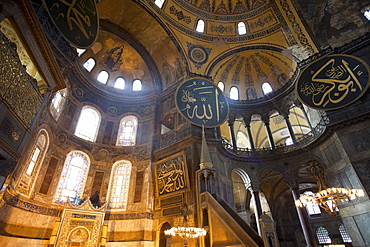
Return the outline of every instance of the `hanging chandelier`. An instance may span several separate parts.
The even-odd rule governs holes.
[[[172,236],[180,236],[184,241],[184,245],[187,246],[188,242],[189,239],[193,239],[201,237],[206,235],[206,230],[202,228],[193,227],[189,226],[188,221],[189,221],[188,216],[194,212],[189,208],[187,203],[184,203],[182,209],[181,207],[181,212],[183,216],[184,220],[183,221],[183,226],[171,227],[173,228],[164,231],[165,235]]]
[[[352,201],[364,196],[364,191],[361,189],[355,189],[337,188],[333,187],[329,189],[324,182],[324,170],[315,160],[310,163],[310,172],[317,180],[319,187],[319,192],[310,195],[302,194],[299,199],[295,201],[296,207],[304,207],[309,204],[316,203],[328,213],[332,216],[338,215],[339,210],[338,208],[340,204],[345,202]]]

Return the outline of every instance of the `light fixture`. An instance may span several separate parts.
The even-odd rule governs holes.
[[[328,213],[332,216],[336,216],[339,210],[338,208],[340,204],[346,202],[355,200],[359,197],[364,196],[364,191],[361,189],[357,189],[335,188],[328,188],[324,182],[324,171],[322,167],[315,161],[310,161],[310,172],[317,180],[319,188],[319,192],[309,195],[302,194],[299,199],[295,201],[296,207],[304,207],[310,203],[316,203]]]
[[[194,212],[189,208],[187,203],[184,203],[183,207],[181,208],[181,212],[183,215],[184,219],[183,226],[171,227],[173,228],[164,231],[165,235],[174,236],[180,236],[184,241],[184,246],[187,246],[188,242],[189,239],[193,239],[201,237],[206,235],[206,230],[202,228],[193,227],[189,226],[188,221],[188,216]]]

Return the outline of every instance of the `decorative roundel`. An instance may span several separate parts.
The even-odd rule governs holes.
[[[208,59],[208,55],[207,51],[204,47],[195,45],[190,47],[188,53],[189,53],[189,57],[191,61],[198,64],[202,64],[206,63]]]

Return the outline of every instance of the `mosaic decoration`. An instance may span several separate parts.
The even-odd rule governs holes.
[[[67,139],[68,139],[66,135],[67,134],[61,133],[58,135],[58,141],[61,143],[66,143]]]
[[[108,113],[112,115],[116,115],[117,113],[117,108],[112,106],[113,107],[109,107],[108,109]]]
[[[250,21],[248,21],[249,28],[251,32],[255,32],[260,31],[263,29],[265,29],[270,26],[278,24],[277,23],[277,21],[271,11],[269,11],[265,13],[260,17],[257,18],[259,19],[254,19]]]
[[[216,32],[220,34],[227,33],[234,33],[234,28],[231,26],[225,26],[221,25],[217,26],[211,24],[210,27],[210,31],[212,32]]]
[[[28,128],[31,124],[42,101],[42,97],[36,86],[37,82],[27,73],[20,60],[16,52],[7,38],[0,31],[0,99],[5,101],[9,106],[9,107],[21,120]],[[17,131],[12,131],[12,135],[10,140],[14,140],[19,139]]]
[[[188,180],[185,154],[183,153],[176,154],[167,158],[154,163],[155,169],[156,187],[158,196],[171,195],[175,193],[182,192],[188,188]]]
[[[75,88],[75,93],[78,98],[79,98],[83,97],[84,93],[84,92],[81,88],[77,88],[76,90]]]
[[[304,33],[303,33],[302,29],[298,23],[294,14],[290,9],[290,6],[287,0],[280,0],[280,3],[287,17],[290,22],[291,26],[295,32],[301,44],[305,49],[305,51],[309,54],[307,55],[311,55],[315,53],[314,49],[311,45],[308,39]]]
[[[153,213],[145,212],[141,212],[143,213],[135,213],[117,214],[111,214],[107,213],[105,216],[105,220],[126,220],[143,219],[148,219],[152,220],[153,218]]]
[[[193,78],[187,80],[178,87],[175,96],[175,100],[178,111],[180,112],[182,116],[194,124],[200,126],[208,127],[209,128],[219,126],[227,119],[229,110],[226,98],[218,87],[211,82],[202,78]]]
[[[76,47],[83,48],[87,48],[91,46],[95,41],[97,37],[99,25],[98,15],[97,11],[96,2],[93,0],[86,0],[74,1],[70,2],[62,0],[43,0],[44,5],[50,17],[56,26],[64,36],[66,40]]]
[[[131,171],[131,163],[125,160],[120,162],[115,166],[113,173],[113,176],[111,181],[110,184],[109,207],[114,208],[119,208],[126,211],[129,186]]]
[[[98,153],[99,157],[103,159],[107,157],[109,153],[108,150],[104,149],[100,149]]]
[[[109,51],[106,51],[103,57],[103,63],[111,72],[118,71],[121,65],[123,64],[122,57],[124,47],[125,46],[121,45],[108,50]]]
[[[190,43],[187,43],[188,51],[188,55],[190,59],[195,65],[195,67],[199,69],[204,64],[208,61],[208,58],[210,53],[212,49],[210,48],[206,48],[202,46],[198,45],[194,45]]]
[[[255,54],[250,57],[250,58],[255,70],[256,70],[258,78],[267,78],[267,76],[263,70],[261,68],[258,62],[255,58]]]
[[[300,101],[309,107],[320,110],[332,110],[344,107],[358,100],[367,90],[370,84],[369,76],[370,70],[368,65],[361,59],[353,56],[342,54],[337,54],[335,55],[330,55],[317,60],[308,65],[301,73],[296,84],[296,93]]]
[[[26,202],[20,199],[16,196],[12,196],[12,195],[8,193],[4,193],[3,199],[7,204],[25,211],[44,215],[53,216],[55,217],[61,214],[61,210],[57,209],[49,208],[30,203],[31,202]]]
[[[239,85],[240,83],[240,72],[244,62],[244,58],[242,57],[241,57],[238,62],[234,73],[232,78],[231,81],[232,84]]]
[[[245,69],[245,85],[246,87],[250,87],[254,86],[254,82],[251,74],[251,65],[249,61],[249,58],[246,58]]]
[[[182,11],[178,11],[175,6],[171,6],[170,8],[170,12],[171,14],[176,16],[178,20],[178,21],[182,21],[186,23],[186,24],[190,24],[191,23],[191,19],[190,16],[185,16]]]
[[[237,55],[228,63],[227,67],[226,67],[221,75],[220,80],[223,82],[227,82],[228,76],[231,69],[236,63],[239,58],[239,55]]]

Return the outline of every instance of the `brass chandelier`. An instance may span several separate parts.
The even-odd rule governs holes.
[[[181,209],[181,214],[182,212],[184,218],[183,225],[184,226],[171,227],[173,228],[164,231],[165,235],[174,236],[180,236],[184,241],[184,246],[187,246],[188,242],[189,239],[200,238],[198,237],[205,236],[206,234],[206,230],[202,228],[193,227],[189,226],[188,221],[188,216],[193,213],[193,209],[192,211],[188,206],[188,204],[184,203],[183,207]]]
[[[328,213],[332,216],[338,215],[339,210],[338,208],[340,204],[346,202],[355,200],[359,197],[364,196],[364,191],[361,189],[355,189],[337,188],[333,187],[329,189],[324,182],[324,171],[322,167],[315,161],[311,161],[309,170],[312,175],[316,178],[319,188],[319,192],[309,195],[302,194],[299,199],[295,201],[296,207],[304,207],[308,204],[312,203],[316,203]]]

